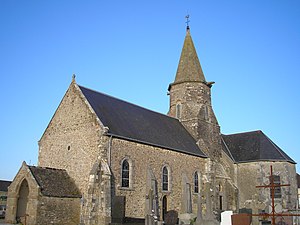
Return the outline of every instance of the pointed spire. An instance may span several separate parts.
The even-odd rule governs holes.
[[[186,31],[186,35],[180,58],[179,64],[177,70],[176,77],[174,83],[191,82],[204,82],[206,83],[204,75],[197,54],[196,50],[194,46],[192,38],[190,34],[190,29],[188,25],[187,26]]]

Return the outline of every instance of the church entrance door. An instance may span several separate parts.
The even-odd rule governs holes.
[[[162,200],[162,214],[163,220],[165,220],[165,216],[167,212],[167,196],[165,195]]]
[[[25,178],[22,182],[22,183],[19,190],[19,196],[17,204],[17,212],[16,217],[19,219],[17,220],[23,219],[26,215],[26,211],[28,200],[29,189],[27,180]]]

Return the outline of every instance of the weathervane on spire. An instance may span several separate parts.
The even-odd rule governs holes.
[[[190,23],[189,17],[190,17],[188,13],[185,17],[186,19],[187,29],[189,29],[189,21]]]

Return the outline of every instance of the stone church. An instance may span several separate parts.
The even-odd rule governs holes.
[[[270,212],[271,199],[270,189],[257,189],[256,185],[268,184],[271,178],[278,184],[290,184],[290,186],[275,189],[276,210],[280,212],[291,212],[297,208],[297,186],[295,162],[260,130],[227,135],[221,134],[219,125],[211,104],[211,90],[214,83],[206,80],[199,61],[190,32],[188,26],[175,78],[168,88],[170,103],[168,115],[155,112],[79,85],[74,77],[44,133],[39,142],[38,166],[30,166],[24,162],[9,188],[7,207],[6,222],[11,223],[22,221],[32,225],[55,224],[82,224],[86,225],[107,224],[180,224],[219,224],[221,212],[230,210],[235,213],[244,212],[256,213]],[[253,217],[252,225],[266,224],[261,222],[259,217]],[[270,178],[270,164],[274,169],[274,176]]]

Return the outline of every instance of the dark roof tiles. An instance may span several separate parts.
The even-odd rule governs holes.
[[[41,189],[42,194],[46,196],[53,197],[58,197],[77,198],[81,197],[80,191],[79,190],[75,184],[75,183],[70,177],[66,171],[66,170],[50,168],[38,167],[32,166],[28,166],[31,172]]]
[[[0,180],[0,191],[5,192],[9,191],[8,190],[9,185],[13,182],[9,181]]]
[[[200,150],[192,136],[187,131],[177,119],[149,110],[127,102],[89,89],[81,86],[78,86],[87,100],[104,126],[109,127],[108,134],[121,138],[168,149],[177,151],[188,154],[203,157],[207,156]]]
[[[262,161],[285,161],[295,163],[292,159],[273,142],[261,131],[255,131],[251,132],[241,133],[236,134],[226,135],[221,135],[226,144],[227,148],[225,152],[227,154],[231,153],[230,155],[231,159],[233,157],[235,162],[239,163],[243,162]]]
[[[192,155],[203,157],[207,157],[199,148],[193,138],[177,119],[155,112],[121,100],[92,90],[81,86],[78,86],[94,111],[104,126],[108,127],[108,134],[120,138],[164,148]],[[284,161],[296,163],[285,153],[261,131],[250,132],[227,135],[222,135],[222,147],[224,152],[235,162],[239,163],[244,162],[267,161]]]

